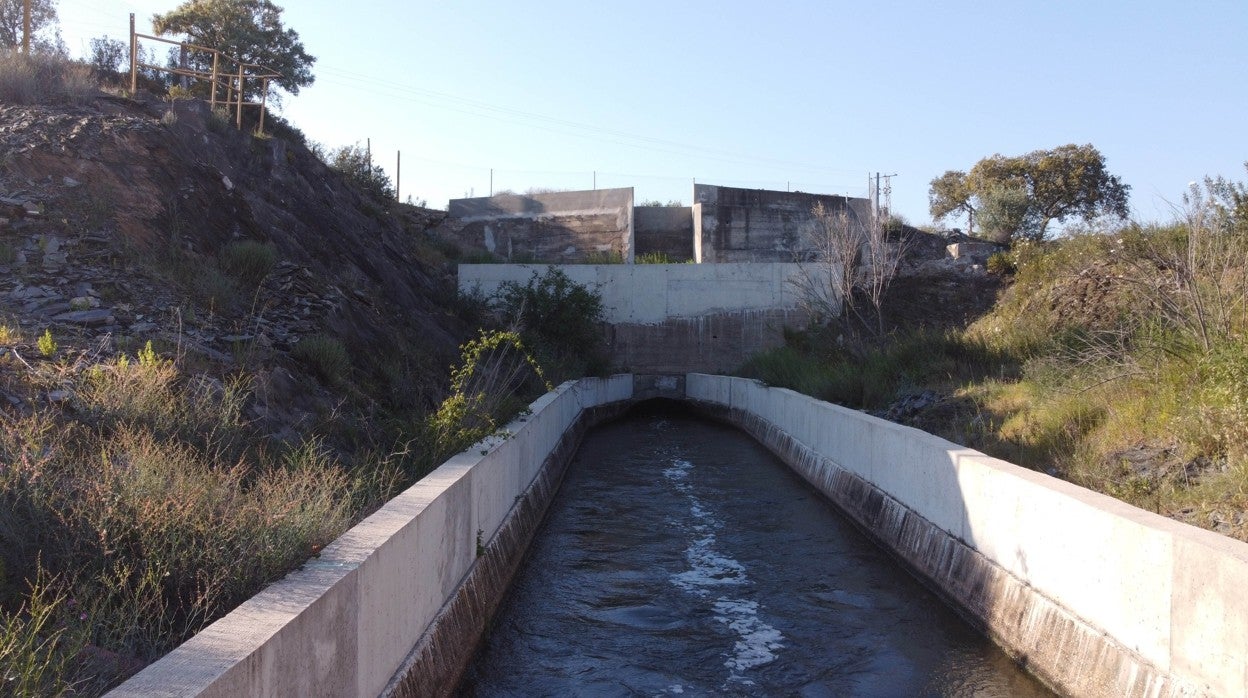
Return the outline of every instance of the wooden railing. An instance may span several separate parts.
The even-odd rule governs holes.
[[[234,110],[236,127],[242,129],[243,106],[257,107],[259,111],[259,130],[263,131],[265,119],[269,81],[283,77],[281,73],[262,65],[244,62],[217,49],[159,37],[137,33],[135,29],[135,16],[132,12],[130,16],[130,88],[133,95],[137,90],[138,72],[140,68],[158,71],[202,81],[206,80],[210,82],[209,101],[214,110],[220,105]],[[189,51],[205,53],[212,56],[212,71],[198,70],[186,67],[186,61],[181,59],[179,67],[173,68],[140,62],[139,39],[164,43],[181,47],[184,59]],[[257,80],[261,81],[260,102],[248,101],[245,96],[246,80]],[[223,91],[222,99],[218,99],[218,91]]]

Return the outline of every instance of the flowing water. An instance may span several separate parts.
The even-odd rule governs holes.
[[[725,426],[653,409],[592,430],[581,447],[486,642],[460,690],[466,696],[653,696],[676,695],[916,696],[1049,696],[1046,690],[952,612],[835,512],[831,505],[746,434]]]

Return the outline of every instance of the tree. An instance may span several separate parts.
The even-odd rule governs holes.
[[[92,66],[98,73],[105,74],[117,73],[124,69],[128,70],[129,54],[129,49],[125,42],[104,36],[91,39],[90,44],[90,62]]]
[[[908,244],[903,234],[890,241],[891,221],[876,215],[863,222],[848,208],[830,209],[818,202],[812,210],[813,226],[803,244],[808,251],[797,260],[797,272],[792,281],[800,301],[815,319],[826,321],[838,316],[847,328],[852,314],[864,327],[871,323],[862,306],[864,300],[873,310],[876,329],[883,335],[882,306],[886,292],[899,271]]]
[[[307,53],[294,30],[284,28],[281,22],[282,9],[268,0],[187,0],[169,13],[154,15],[152,19],[155,32],[160,35],[184,34],[190,43],[217,49],[246,63],[262,65],[281,74],[273,83],[293,95],[298,94],[300,88],[313,84],[314,78],[311,69],[316,59]],[[204,71],[211,71],[211,57],[205,53],[191,51],[188,61],[193,68]],[[244,87],[248,99],[259,97],[260,81],[252,81]]]
[[[1130,187],[1106,170],[1104,156],[1091,145],[1068,144],[1049,150],[1037,150],[1018,157],[1008,157],[998,154],[982,159],[963,177],[960,172],[950,171],[932,181],[929,196],[932,216],[938,220],[955,211],[981,211],[981,221],[987,228],[986,214],[992,218],[994,236],[1007,240],[1014,236],[1037,239],[1043,238],[1051,221],[1061,222],[1075,215],[1087,220],[1106,214],[1125,218],[1129,214],[1128,199]]]
[[[376,199],[385,200],[395,198],[394,189],[390,179],[381,168],[373,165],[368,151],[358,143],[344,146],[329,153],[324,159],[330,168],[343,174],[346,179],[359,187]]]
[[[31,12],[32,50],[40,49],[63,52],[64,48],[57,26],[58,18],[54,0],[31,0]],[[0,48],[21,47],[24,36],[24,0],[0,0]]]
[[[968,219],[968,234],[973,234],[976,209],[973,199],[973,195],[968,186],[966,172],[950,170],[932,181],[929,193],[929,204],[930,212],[934,220],[939,221],[951,215],[965,213]]]

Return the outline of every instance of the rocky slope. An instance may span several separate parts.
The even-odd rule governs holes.
[[[181,356],[187,368],[217,374],[244,371],[255,377],[254,417],[270,421],[273,434],[290,434],[348,403],[361,426],[383,409],[423,409],[436,402],[467,325],[452,313],[455,295],[448,264],[430,244],[427,230],[441,219],[438,213],[375,201],[357,192],[316,158],[289,128],[276,129],[288,137],[259,137],[238,130],[196,101],[127,100],[102,94],[87,104],[75,107],[0,104],[0,321],[12,331],[0,345],[0,381],[0,404],[26,411],[63,396],[21,380],[32,362],[44,360],[35,343],[47,330],[58,345],[58,360],[79,352],[108,353],[134,349],[150,339],[165,354]],[[294,348],[308,336],[328,337],[345,347],[349,363],[342,375],[331,375]]]

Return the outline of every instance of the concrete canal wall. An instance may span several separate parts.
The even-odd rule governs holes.
[[[755,353],[784,345],[784,329],[806,327],[810,317],[802,305],[800,278],[826,278],[828,269],[789,263],[726,263],[722,264],[561,265],[557,267],[574,282],[599,291],[602,298],[608,348],[613,365],[635,373],[684,373],[690,371],[732,371]],[[545,274],[548,265],[461,264],[458,268],[458,288],[465,293],[477,290],[490,295],[504,282],[526,283],[534,273]]]
[[[737,425],[767,446],[1025,666],[1064,694],[1096,696],[1248,695],[1248,545],[1149,513],[924,433],[747,379],[693,374],[679,377],[618,376],[567,383],[533,403],[530,415],[507,426],[508,438],[494,438],[456,456],[334,542],[301,569],[274,584],[112,692],[117,696],[430,696],[452,691],[502,598],[585,430],[643,398],[680,398],[702,414]]]
[[[430,696],[452,691],[505,591],[585,430],[594,422],[624,408],[633,394],[633,377],[624,375],[566,383],[531,404],[531,414],[505,427],[509,437],[492,439],[452,458],[324,549],[320,556],[251,599],[112,692],[112,696]]]
[[[1113,499],[909,428],[747,379],[692,374],[687,377],[686,394],[712,416],[734,423],[754,435],[833,501],[865,531],[901,559],[1029,669],[1063,693],[1093,696],[1248,696],[1248,545],[1141,510]]]

